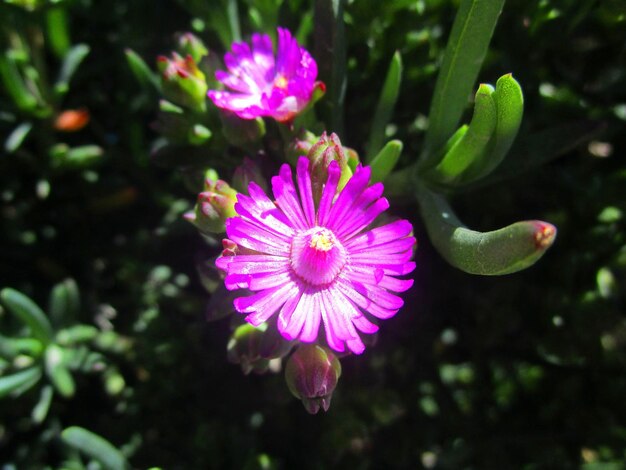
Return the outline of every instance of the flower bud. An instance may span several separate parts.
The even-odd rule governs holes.
[[[173,102],[199,112],[203,112],[206,108],[206,95],[208,88],[205,75],[198,68],[196,63],[190,54],[185,57],[185,58],[174,52],[171,59],[164,56],[159,56],[157,60],[158,69],[161,72],[163,93],[166,99]]]
[[[225,110],[220,110],[219,115],[222,125],[222,132],[227,141],[232,145],[251,153],[257,149],[260,142],[266,131],[263,119],[259,118],[246,120],[239,117],[233,112]]]
[[[206,46],[199,38],[190,32],[182,33],[178,38],[178,49],[183,55],[187,56],[187,55],[191,56],[194,62],[199,63],[203,57],[207,55],[209,52]]]
[[[240,192],[248,194],[248,186],[250,182],[256,182],[267,194],[268,190],[267,182],[258,164],[253,160],[245,156],[243,163],[236,168],[233,175],[232,182],[233,187]]]
[[[319,138],[311,132],[303,129],[294,139],[285,146],[285,152],[287,160],[293,165],[296,165],[299,157],[307,154],[315,143],[318,142]]]
[[[302,401],[307,411],[312,414],[316,414],[321,407],[326,412],[330,405],[332,395],[341,374],[341,364],[334,354],[328,349],[314,344],[303,344],[289,357],[285,371],[285,378],[291,393]]]
[[[193,212],[189,212],[184,215],[186,219],[194,224],[202,233],[223,233],[225,230],[225,223],[226,219],[237,215],[234,209],[238,193],[233,189],[223,180],[215,180],[211,178],[207,178],[205,182],[204,191],[198,195],[198,199]],[[211,176],[217,176],[212,173]]]
[[[268,326],[265,322],[256,327],[248,323],[245,323],[237,327],[232,334],[227,346],[227,355],[228,359],[231,363],[240,364],[243,373],[247,375],[253,371],[260,374],[266,372],[269,366],[269,359],[263,358],[259,352],[259,347],[264,334],[267,330]]]
[[[331,134],[329,138],[325,131],[316,143],[310,149],[307,156],[311,163],[311,177],[314,200],[318,202],[321,197],[323,187],[328,178],[328,167],[333,160],[338,162],[342,172],[340,180],[338,184],[337,190],[341,191],[352,175],[352,172],[348,165],[348,159],[339,139],[335,133]]]

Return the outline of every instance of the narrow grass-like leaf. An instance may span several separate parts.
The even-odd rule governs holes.
[[[474,115],[468,129],[458,141],[453,145],[433,172],[433,178],[436,182],[447,184],[453,182],[467,168],[474,162],[482,158],[488,148],[489,143],[496,128],[497,120],[497,113],[495,101],[492,97],[493,87],[482,83],[477,91],[475,99]]]
[[[402,61],[400,53],[396,51],[390,63],[385,81],[378,101],[371,128],[369,141],[366,147],[367,151],[367,155],[364,162],[368,163],[371,162],[381,149],[385,140],[385,130],[391,118],[398,96],[402,78]]]
[[[156,74],[152,71],[141,57],[131,49],[127,48],[125,51],[125,55],[130,68],[135,77],[143,87],[148,87],[159,92],[161,88],[159,79]]]
[[[33,125],[31,122],[23,122],[12,131],[6,140],[4,146],[7,153],[12,153],[19,149],[22,144],[32,129]]]
[[[527,268],[534,264],[552,244],[556,236],[556,228],[548,223],[536,220],[518,222],[498,230],[487,232],[480,232],[469,229],[461,223],[446,200],[442,196],[422,187],[418,188],[418,198],[423,216],[430,239],[441,255],[452,265],[470,274],[491,275],[501,275],[513,273]]]
[[[385,145],[375,157],[370,164],[372,172],[371,175],[371,182],[375,182],[384,181],[395,167],[401,154],[403,147],[402,141],[396,140],[392,140]]]
[[[56,82],[54,86],[55,92],[60,95],[65,94],[69,89],[69,84],[74,74],[80,65],[90,52],[90,48],[84,44],[79,44],[72,47],[65,56]]]
[[[228,20],[232,42],[237,42],[241,41],[241,36],[239,20],[238,8],[236,0],[226,0],[226,12]]]
[[[49,320],[41,309],[29,298],[20,292],[10,288],[5,288],[0,293],[0,298],[10,311],[19,318],[29,327],[34,338],[38,339],[45,345],[49,344],[53,338],[53,330]]]
[[[0,399],[10,395],[16,396],[26,391],[36,384],[41,377],[42,373],[40,367],[33,367],[20,371],[10,375],[0,377]]]
[[[128,468],[128,464],[122,453],[109,442],[100,436],[86,429],[75,426],[64,429],[60,436],[64,443],[72,448],[97,461],[107,470],[123,470]]]
[[[347,83],[346,74],[346,55],[345,32],[343,17],[345,0],[319,0],[315,2],[314,19],[314,55],[318,65],[319,79],[326,84],[327,98],[324,102],[320,103],[327,129],[341,135],[343,134],[344,118],[343,108]]]
[[[436,84],[429,115],[429,127],[426,134],[424,150],[421,157],[420,166],[425,167],[435,166],[438,162],[436,159],[438,152],[452,135],[457,127],[462,115],[486,54],[494,30],[505,0],[462,0],[454,22]]]

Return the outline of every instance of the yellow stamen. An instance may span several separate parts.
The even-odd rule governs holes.
[[[286,89],[288,85],[288,81],[283,75],[279,75],[275,78],[274,82],[274,86],[277,88],[282,89]]]
[[[310,247],[319,251],[328,251],[332,249],[334,245],[333,240],[329,233],[325,231],[321,231],[316,233],[311,236]]]

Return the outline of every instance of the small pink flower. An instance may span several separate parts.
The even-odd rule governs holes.
[[[287,29],[278,28],[278,46],[275,59],[271,38],[264,34],[252,34],[252,48],[245,42],[232,43],[231,53],[226,53],[224,59],[228,72],[216,71],[216,79],[233,91],[209,90],[208,95],[217,107],[232,111],[244,119],[253,119],[260,116],[269,116],[281,122],[288,122],[304,109],[311,99],[313,91],[317,86],[324,87],[320,82],[316,82],[317,66],[310,54],[300,46]]]
[[[226,220],[227,237],[239,247],[234,254],[232,250],[217,260],[217,266],[227,272],[225,283],[228,290],[245,289],[253,291],[252,295],[235,298],[235,310],[247,314],[246,321],[258,326],[277,313],[277,327],[284,338],[309,343],[317,341],[319,329],[323,325],[328,345],[334,350],[341,352],[346,348],[359,355],[365,348],[359,333],[371,334],[379,330],[370,318],[386,319],[394,316],[403,304],[403,300],[392,292],[404,292],[412,286],[413,281],[395,278],[414,271],[415,263],[411,261],[415,241],[409,221],[400,220],[365,231],[390,204],[382,195],[384,185],[377,183],[368,187],[371,174],[370,168],[359,166],[342,191],[335,197],[341,172],[336,160],[331,163],[319,203],[314,202],[309,160],[301,156],[296,169],[297,190],[288,164],[282,165],[278,176],[272,177],[273,201],[253,181],[249,186],[249,197],[239,193],[235,209],[239,216]]]

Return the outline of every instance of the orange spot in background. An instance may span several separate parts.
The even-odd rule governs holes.
[[[75,132],[85,127],[88,123],[90,119],[90,114],[86,108],[82,108],[75,110],[66,110],[61,112],[56,118],[54,124],[55,129],[62,132]]]

